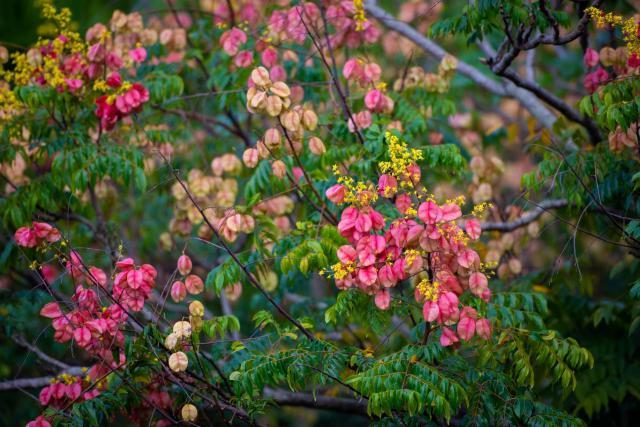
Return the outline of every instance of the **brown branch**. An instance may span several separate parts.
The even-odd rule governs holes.
[[[10,380],[0,382],[0,391],[5,391],[26,388],[37,388],[49,385],[55,377],[51,376],[44,376],[46,377],[26,378],[21,378]],[[61,372],[62,373],[78,376],[83,374],[84,372],[82,367],[71,367]]]
[[[32,353],[33,353],[40,359],[45,362],[49,364],[57,367],[63,370],[68,370],[72,368],[71,366],[52,357],[48,355],[36,346],[28,342],[23,336],[19,335],[12,336],[13,341],[22,347],[26,348]]]
[[[596,124],[590,118],[583,116],[577,111],[572,108],[563,100],[557,96],[543,88],[535,82],[523,78],[512,70],[508,69],[502,71],[492,68],[497,74],[509,80],[517,86],[527,90],[563,114],[568,119],[583,126],[587,131],[591,140],[594,144],[601,141],[602,137]]]
[[[314,395],[307,393],[299,393],[276,389],[268,388],[264,390],[264,397],[271,399],[277,404],[281,406],[291,406],[311,408],[321,410],[326,410],[351,414],[360,415],[367,417],[367,399],[362,398],[358,400],[349,398],[334,397],[319,395]]]
[[[492,231],[509,232],[528,225],[536,220],[545,212],[550,209],[555,209],[565,207],[569,204],[566,199],[555,199],[553,200],[546,200],[541,202],[533,209],[524,214],[516,220],[509,222],[484,222],[480,225],[483,231]]]

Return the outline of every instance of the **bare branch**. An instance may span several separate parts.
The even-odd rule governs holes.
[[[511,222],[485,222],[481,224],[482,231],[494,231],[509,232],[528,225],[536,220],[545,212],[549,209],[555,209],[565,207],[569,204],[566,199],[554,199],[550,200],[546,200],[541,202],[533,209],[524,214],[519,218]]]
[[[295,406],[327,410],[346,413],[367,416],[367,399],[362,398],[357,400],[349,398],[322,396],[324,395],[314,395],[307,393],[299,393],[276,389],[270,389],[268,388],[264,390],[264,397],[269,398],[279,405],[284,406]]]
[[[31,352],[35,354],[38,358],[45,362],[49,364],[57,367],[64,370],[67,370],[71,368],[71,366],[56,359],[48,355],[34,345],[26,341],[25,338],[20,335],[14,335],[12,338],[17,344],[27,349]]]
[[[499,96],[507,96],[516,99],[546,128],[551,128],[557,119],[553,112],[532,94],[507,81],[498,82],[491,78],[475,67],[463,61],[458,60],[458,71],[486,90]],[[442,58],[449,53],[432,40],[426,37],[411,26],[397,19],[378,6],[375,0],[368,0],[365,4],[365,9],[369,15],[380,21],[383,25],[410,40],[427,53],[438,59]]]
[[[0,382],[0,391],[5,391],[26,388],[37,388],[49,385],[54,378],[53,376],[44,376],[46,377],[26,378],[21,378],[10,380]],[[71,375],[82,375],[84,371],[82,367],[72,367],[61,372]]]

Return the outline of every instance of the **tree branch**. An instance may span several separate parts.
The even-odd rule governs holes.
[[[322,396],[324,395],[314,395],[307,393],[299,393],[276,389],[268,388],[264,390],[264,397],[271,399],[277,404],[283,406],[295,406],[340,412],[359,415],[367,417],[367,399],[362,398],[358,400],[349,398]]]
[[[36,388],[43,387],[50,384],[55,377],[51,376],[44,376],[46,377],[26,378],[21,378],[10,380],[0,382],[0,391],[5,391],[26,388]],[[82,367],[72,367],[61,372],[76,376],[82,375],[84,372]]]
[[[482,71],[463,61],[458,60],[458,71],[486,90],[499,96],[507,96],[516,99],[546,128],[551,128],[557,119],[553,112],[532,94],[525,90],[519,88],[509,81],[498,82],[485,75]],[[413,42],[427,53],[441,60],[448,52],[432,40],[426,37],[409,25],[397,19],[378,6],[375,0],[366,0],[365,9],[369,15],[376,19],[389,29],[396,32]]]
[[[482,231],[494,231],[509,232],[528,225],[538,219],[543,213],[549,209],[555,209],[565,207],[569,204],[566,199],[554,199],[550,200],[545,200],[537,204],[535,208],[529,211],[516,220],[509,222],[485,222],[481,224]]]

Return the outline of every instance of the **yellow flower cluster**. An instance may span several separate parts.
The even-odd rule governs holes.
[[[364,22],[366,22],[365,12],[364,9],[363,0],[354,0],[353,3],[355,11],[354,15],[354,19],[356,23],[356,31],[360,31],[364,30]]]
[[[54,378],[49,381],[53,384],[54,383],[63,383],[67,385],[69,385],[73,384],[77,381],[77,377],[74,376],[69,374],[64,373],[55,378]]]
[[[439,289],[440,285],[439,281],[431,282],[426,278],[419,282],[417,288],[420,294],[425,297],[426,300],[433,301],[437,300],[439,293]]]
[[[461,195],[453,199],[447,199],[445,203],[448,204],[456,204],[460,206],[464,205],[466,200],[465,197],[466,196]]]
[[[640,55],[640,37],[638,33],[638,24],[635,17],[625,18],[611,12],[607,13],[595,7],[588,7],[585,11],[596,24],[597,28],[603,28],[607,26],[616,27],[620,29],[629,52],[629,54],[636,54]]]
[[[7,81],[19,86],[28,85],[36,72],[40,72],[48,85],[54,88],[65,85],[64,75],[60,69],[59,58],[69,54],[86,52],[86,44],[78,33],[70,30],[71,18],[71,12],[68,8],[64,8],[59,11],[47,0],[43,5],[42,14],[45,19],[53,21],[56,28],[56,32],[59,36],[52,40],[44,39],[39,40],[34,47],[25,53],[15,53],[11,55],[15,66],[13,71],[4,71],[1,76]],[[56,54],[43,57],[40,51],[44,47],[49,48]]]
[[[17,114],[18,114],[21,108],[21,104],[14,93],[7,84],[0,84],[0,123],[7,121]]]
[[[483,202],[474,206],[471,215],[476,217],[480,217],[485,211],[489,209],[493,206],[491,203],[487,202]]]
[[[337,182],[345,187],[345,194],[344,203],[364,206],[369,205],[377,201],[378,195],[375,188],[372,183],[365,183],[361,181],[355,181],[351,176],[341,176],[338,165],[333,165],[333,172],[337,177]]]
[[[457,228],[456,230],[455,228],[455,234],[451,235],[450,239],[456,242],[456,243],[465,245],[467,244],[469,240],[466,234],[461,228]],[[443,231],[445,230],[441,230],[441,232]]]
[[[405,261],[407,265],[411,266],[418,257],[421,256],[421,252],[417,250],[413,249],[410,249],[405,251]]]
[[[423,154],[421,150],[417,149],[410,149],[405,142],[401,140],[390,132],[386,132],[385,137],[388,143],[388,153],[391,161],[385,161],[379,162],[379,168],[382,173],[387,173],[403,181],[411,178],[409,175],[408,167],[417,163],[418,161],[423,159]],[[407,185],[412,186],[411,181]]]
[[[62,8],[59,13],[51,1],[44,1],[42,7],[42,14],[45,19],[49,19],[53,21],[60,30],[64,30],[68,29],[71,22],[71,11],[67,8]]]
[[[355,270],[353,263],[343,264],[340,262],[333,264],[330,268],[331,272],[333,273],[333,277],[337,280],[341,280],[351,273],[353,273]],[[320,271],[320,275],[328,275],[329,272],[324,269]]]

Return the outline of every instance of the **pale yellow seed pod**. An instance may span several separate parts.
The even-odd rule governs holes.
[[[251,73],[251,78],[254,83],[258,86],[264,87],[272,83],[270,79],[268,70],[261,66],[254,69]]]
[[[270,153],[265,143],[261,140],[259,140],[256,145],[260,159],[267,159],[270,155]]]
[[[258,91],[253,97],[250,102],[250,107],[256,111],[260,111],[263,110],[266,104],[267,100],[267,96],[266,92],[262,91]]]
[[[527,231],[530,236],[534,238],[535,238],[539,237],[540,233],[540,226],[538,222],[531,222],[527,227]]]
[[[512,273],[516,275],[521,273],[522,269],[522,265],[519,259],[515,258],[511,258],[508,263],[509,269]]]
[[[173,329],[173,333],[175,333],[178,338],[187,338],[191,336],[192,330],[190,323],[187,321],[179,321],[174,324]]]
[[[327,151],[323,142],[320,138],[314,136],[309,139],[309,150],[315,155],[320,156],[322,155]]]
[[[192,422],[196,420],[198,413],[197,409],[194,405],[190,404],[186,404],[182,407],[181,411],[181,415],[183,420],[188,422]]]
[[[180,351],[172,354],[169,358],[169,366],[172,371],[177,372],[185,372],[188,367],[188,358],[185,353]]]
[[[290,96],[291,92],[289,87],[283,82],[276,82],[270,87],[270,91],[275,95],[281,98],[286,98]]]
[[[281,120],[283,125],[287,130],[291,131],[295,131],[300,128],[301,122],[301,118],[300,114],[296,111],[292,110],[288,110],[281,115]]]
[[[242,217],[241,230],[242,232],[247,233],[251,233],[254,231],[255,227],[255,222],[254,218],[250,215],[243,215]]]
[[[247,167],[252,169],[256,167],[259,161],[259,153],[257,149],[255,148],[249,148],[244,151],[242,158],[245,165]]]
[[[281,113],[283,105],[280,97],[273,95],[267,98],[265,106],[265,109],[268,115],[272,117],[276,117]]]
[[[189,307],[189,311],[191,315],[196,316],[204,316],[205,310],[204,306],[203,305],[200,301],[194,301],[190,303]]]
[[[272,164],[272,171],[274,175],[275,176],[280,179],[284,178],[286,174],[286,165],[280,160],[275,160]]]
[[[616,61],[617,57],[616,53],[614,49],[608,46],[606,46],[600,50],[599,55],[600,62],[605,66],[613,66]]]
[[[196,316],[190,315],[189,320],[191,324],[194,331],[198,332],[201,330],[203,323],[203,317],[201,316]]]
[[[275,149],[279,147],[281,142],[282,137],[279,130],[275,128],[269,128],[265,133],[264,138],[264,142],[269,149]]]
[[[178,339],[177,335],[175,333],[171,333],[165,338],[164,345],[168,350],[172,350],[176,347]]]
[[[307,130],[312,131],[316,129],[318,122],[318,118],[316,114],[313,110],[308,109],[303,111],[302,120],[303,125]]]

